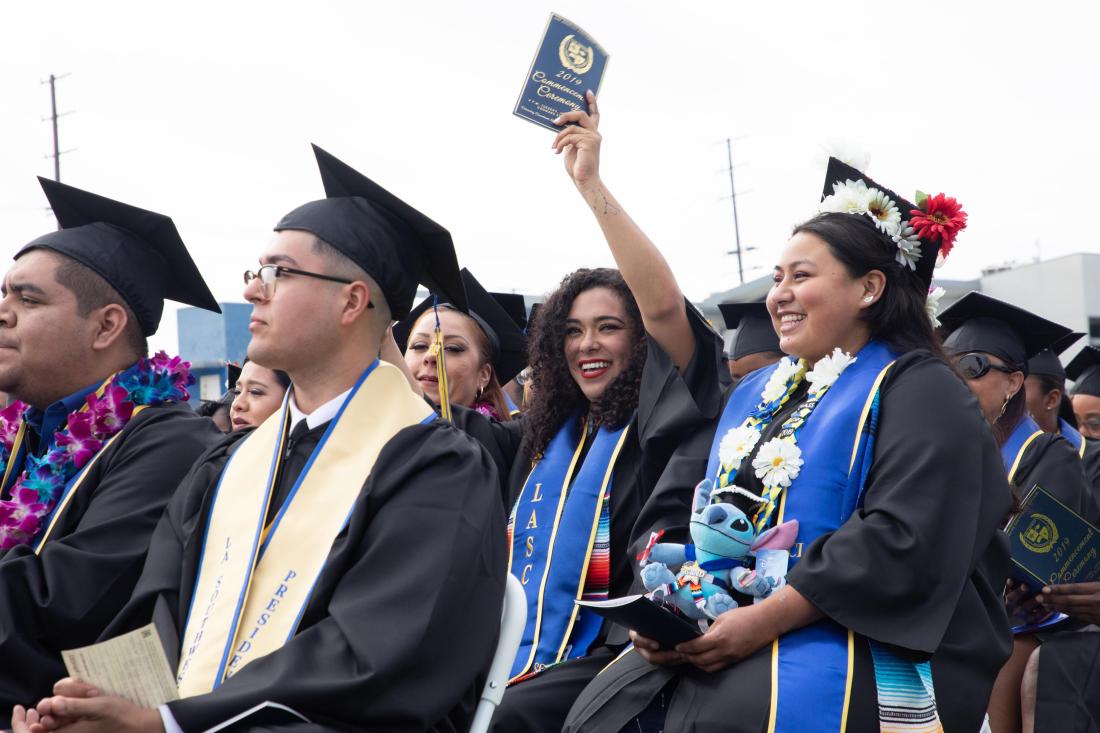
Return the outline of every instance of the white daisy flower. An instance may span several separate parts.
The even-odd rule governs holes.
[[[941,324],[938,318],[939,303],[941,299],[946,292],[943,287],[935,286],[929,293],[926,299],[925,308],[932,324],[933,328],[939,328]]]
[[[810,394],[817,394],[832,386],[846,368],[855,362],[857,358],[845,353],[838,347],[833,350],[832,354],[822,358],[815,364],[814,369],[807,373],[806,379],[811,383]]]
[[[762,400],[766,403],[770,403],[781,398],[788,388],[788,384],[798,370],[798,364],[790,356],[780,360],[761,393]]]
[[[871,219],[882,232],[892,236],[896,235],[901,224],[901,214],[896,203],[887,196],[884,192],[874,188],[869,188],[868,208],[867,212]]]
[[[921,257],[921,247],[919,238],[912,227],[907,223],[900,226],[892,238],[898,249],[896,260],[902,265],[914,270]]]
[[[824,199],[819,206],[819,213],[843,213],[866,214],[870,211],[871,193],[874,189],[869,189],[863,180],[854,181],[846,180],[847,181],[834,183],[834,193]]]
[[[719,448],[719,454],[722,470],[727,471],[737,467],[756,445],[760,437],[760,432],[750,426],[740,426],[729,430],[721,440]]]
[[[801,458],[801,450],[793,441],[780,438],[774,438],[763,445],[758,452],[752,463],[756,476],[767,486],[788,487],[799,474],[803,462]]]

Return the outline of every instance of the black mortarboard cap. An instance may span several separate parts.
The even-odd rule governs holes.
[[[744,303],[723,303],[718,306],[728,329],[737,329],[728,357],[732,361],[752,354],[766,352],[781,352],[779,340],[764,302],[748,302]]]
[[[1075,382],[1072,392],[1075,395],[1080,394],[1100,397],[1100,349],[1087,344],[1066,367],[1066,375]]]
[[[1028,362],[1028,372],[1032,375],[1044,375],[1063,380],[1068,376],[1058,356],[1085,335],[1083,332],[1073,332],[1061,339],[1050,347],[1041,351],[1036,355],[1030,358]]]
[[[945,328],[952,331],[943,344],[947,350],[955,353],[976,352],[989,353],[1026,372],[1028,359],[1072,334],[1070,329],[1021,308],[976,291],[971,291],[939,315],[939,319]]]
[[[227,378],[227,390],[232,392],[240,378],[244,366],[240,366],[232,362],[226,362]]]
[[[163,300],[168,299],[219,313],[220,308],[187,250],[172,220],[167,216],[135,207],[64,184],[39,177],[40,182],[61,229],[39,237],[26,245],[15,255],[15,260],[34,249],[47,249],[75,260],[96,273],[115,289],[133,312],[145,337],[156,333],[163,310]]]
[[[528,319],[525,299],[523,295],[515,293],[502,293],[492,292],[490,294],[507,313],[521,330],[526,330]]]
[[[460,273],[469,302],[469,310],[465,313],[474,320],[485,334],[493,352],[491,360],[498,382],[502,385],[512,380],[526,365],[526,336],[507,311],[498,303],[493,294],[487,292],[465,267]],[[393,335],[400,349],[404,352],[413,327],[423,314],[432,308],[435,299],[434,295],[430,295],[412,309],[408,315],[393,326]],[[440,305],[453,305],[445,302],[441,296],[439,300]]]
[[[291,229],[311,232],[346,256],[378,282],[395,319],[400,319],[409,313],[419,283],[442,295],[457,308],[465,311],[467,306],[451,235],[447,230],[349,166],[317,146],[313,146],[327,198],[305,204],[287,214],[275,227],[276,231]]]
[[[830,156],[823,189],[822,200],[834,193],[834,184],[849,180],[856,181],[862,180],[867,186],[880,190],[896,204],[903,222],[908,222],[911,212],[918,207],[891,190],[883,186],[855,168]],[[920,243],[920,257],[914,270],[927,287],[931,283],[941,243],[921,238]],[[885,234],[881,234],[885,245],[896,249],[896,245]],[[860,214],[860,218],[870,223],[870,219]]]

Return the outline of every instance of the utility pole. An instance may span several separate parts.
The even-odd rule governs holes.
[[[728,171],[730,183],[732,209],[735,239],[735,249],[726,253],[736,255],[737,259],[739,280],[742,285],[744,282],[744,271],[742,257],[743,251],[750,251],[755,248],[751,247],[742,249],[739,232],[739,220],[736,202],[737,193],[734,180],[734,167],[732,155],[732,139],[727,136],[726,141],[728,164]]]
[[[53,154],[45,157],[52,157],[54,164],[54,180],[60,182],[60,157],[63,153],[72,151],[61,151],[59,145],[59,133],[58,118],[69,112],[59,114],[57,110],[56,89],[56,82],[70,74],[65,74],[58,76],[50,74],[47,80],[41,83],[49,85],[50,91],[51,113],[50,118],[45,118],[50,121],[52,126],[53,148]]]

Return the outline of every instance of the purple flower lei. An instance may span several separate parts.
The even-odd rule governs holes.
[[[127,425],[137,405],[156,405],[189,400],[188,387],[196,383],[189,371],[190,363],[160,351],[151,358],[144,358],[128,369],[113,376],[103,388],[88,395],[84,405],[68,415],[65,427],[54,433],[54,447],[41,457],[27,455],[24,471],[12,486],[10,499],[0,501],[0,550],[31,542],[43,528],[44,523],[56,506],[66,485],[110,439]],[[22,416],[28,406],[16,401],[0,412],[0,475],[6,470]]]

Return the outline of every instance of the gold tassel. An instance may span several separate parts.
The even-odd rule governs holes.
[[[434,296],[433,309],[435,313],[435,327],[430,352],[436,359],[437,380],[440,404],[439,408],[441,418],[449,422],[453,422],[449,394],[446,366],[444,343],[444,339],[440,324],[438,306],[438,296]]]

